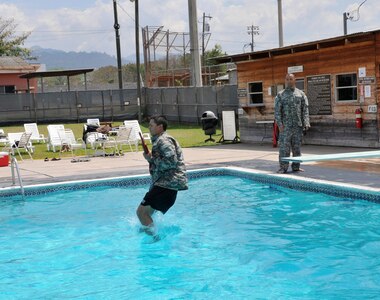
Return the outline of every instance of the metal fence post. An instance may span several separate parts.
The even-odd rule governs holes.
[[[102,105],[102,120],[104,120],[105,116],[105,110],[104,95],[104,91],[101,91]]]
[[[219,119],[219,117],[220,107],[218,99],[219,99],[218,96],[218,87],[216,87],[215,92],[215,102],[216,104],[217,112],[216,112]]]
[[[35,123],[39,123],[36,121],[38,121],[37,114],[37,109],[36,104],[35,93],[32,93],[32,99],[34,110],[35,119],[34,117],[35,121]]]
[[[195,87],[195,96],[194,94],[195,98],[196,112],[197,116],[196,114],[197,125],[200,125],[200,119],[199,115],[200,117],[199,109],[198,94],[198,89],[199,88]]]
[[[111,112],[111,122],[113,122],[113,94],[111,89],[110,92],[110,98]]]
[[[163,115],[163,89],[161,89],[160,92],[160,96],[161,110],[161,115]]]
[[[176,99],[177,111],[177,115],[178,123],[181,124],[180,112],[179,97],[179,90],[180,89],[176,88]]]
[[[80,107],[77,105],[79,104],[78,99],[79,99],[78,95],[78,91],[76,91],[75,94],[75,102],[77,117],[77,123],[81,122],[80,121],[80,111],[79,113]]]

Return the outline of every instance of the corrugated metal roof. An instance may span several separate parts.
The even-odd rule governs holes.
[[[353,42],[362,38],[369,38],[380,31],[380,30],[372,30],[374,31],[361,32],[355,33],[348,35],[341,36],[314,41],[294,45],[284,46],[284,47],[258,51],[254,52],[244,53],[229,55],[213,58],[215,60],[219,63],[237,62],[253,60],[268,58],[274,56],[282,55],[291,54],[298,52],[302,52],[319,49],[321,47],[325,48],[332,47],[339,45],[343,45],[348,42]]]
[[[47,77],[66,76],[73,76],[91,72],[95,69],[92,68],[89,68],[85,69],[73,69],[67,70],[49,71],[45,71],[29,73],[20,75],[19,77],[22,78],[38,78]]]
[[[4,72],[5,71],[19,71],[23,72],[24,71],[32,71],[36,70],[37,66],[29,64],[28,62],[23,59],[19,57],[7,56],[0,56],[0,70]]]

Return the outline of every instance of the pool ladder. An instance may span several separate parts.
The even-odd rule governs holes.
[[[25,196],[23,184],[17,160],[12,154],[11,156],[11,166],[12,182],[13,186],[16,185],[16,184],[15,169],[16,171],[20,188],[22,196],[23,197]]]

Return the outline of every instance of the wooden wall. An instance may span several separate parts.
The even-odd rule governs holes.
[[[368,105],[374,105],[380,102],[380,31],[341,45],[331,46],[323,45],[318,49],[300,52],[291,53],[283,55],[275,55],[267,58],[237,63],[238,79],[238,89],[246,89],[249,82],[258,81],[263,81],[264,103],[265,107],[261,108],[253,107],[245,107],[249,101],[247,97],[238,98],[244,109],[244,114],[239,117],[242,141],[249,142],[261,141],[263,134],[263,124],[256,124],[257,121],[274,119],[274,95],[268,95],[268,87],[284,83],[288,67],[293,66],[303,66],[303,73],[295,73],[297,78],[304,78],[306,87],[306,77],[317,75],[331,75],[331,94],[332,115],[315,115],[310,118],[312,128],[305,137],[305,143],[312,144],[369,147],[379,147],[380,113],[368,113]],[[364,103],[354,102],[335,102],[335,75],[345,73],[358,73],[359,67],[366,67],[366,77],[376,77],[376,83],[371,85],[371,97],[365,98]],[[363,110],[363,129],[355,128],[355,109],[360,106]],[[358,85],[358,99],[360,94],[360,89]]]

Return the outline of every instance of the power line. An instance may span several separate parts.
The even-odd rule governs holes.
[[[48,33],[55,34],[85,34],[89,34],[108,33],[113,31],[109,29],[107,30],[100,29],[98,30],[41,30],[21,31],[16,31],[14,32],[21,33],[29,33],[29,32],[33,34],[33,33],[37,34],[41,33],[42,34]]]
[[[119,3],[119,1],[117,1],[117,4],[122,11],[129,16],[130,19],[134,22],[135,22],[135,18],[130,15]]]

